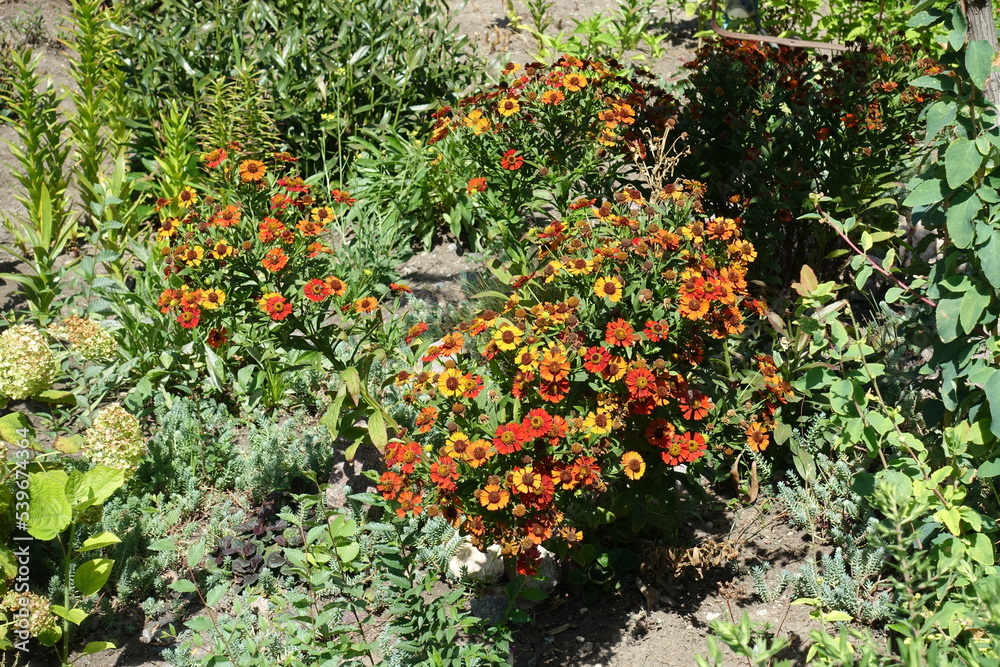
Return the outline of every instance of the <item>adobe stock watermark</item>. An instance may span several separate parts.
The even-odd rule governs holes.
[[[28,429],[17,429],[17,435],[19,439],[13,451],[15,494],[15,514],[16,528],[12,548],[17,570],[12,589],[15,593],[23,594],[29,591],[31,535],[27,533],[30,518],[29,509],[30,496],[29,487],[28,466],[33,457]],[[15,598],[12,623],[16,640],[14,644],[16,652],[28,653],[29,627],[30,610],[28,598],[22,595]]]

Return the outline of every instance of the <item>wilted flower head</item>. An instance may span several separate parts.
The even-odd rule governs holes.
[[[41,333],[32,325],[16,325],[4,331],[0,336],[0,392],[10,398],[18,400],[37,395],[51,387],[58,370],[56,359]]]
[[[36,637],[44,631],[55,629],[58,619],[51,611],[51,603],[49,599],[31,592],[16,592],[12,590],[5,595],[0,602],[0,609],[10,612],[15,612],[26,607],[28,611],[26,629],[31,637]],[[14,615],[15,628],[21,619],[25,617]]]
[[[84,454],[95,464],[125,470],[130,473],[136,469],[141,458],[146,452],[146,444],[139,421],[136,417],[128,412],[119,404],[112,404],[99,411],[93,422],[93,426],[87,430]]]
[[[116,343],[109,331],[93,320],[72,315],[64,320],[61,324],[51,328],[50,332],[57,337],[69,341],[74,351],[79,358],[86,361],[105,360],[114,356],[116,349]]]

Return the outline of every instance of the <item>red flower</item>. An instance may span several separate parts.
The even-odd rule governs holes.
[[[222,148],[218,148],[206,153],[203,158],[207,167],[213,169],[219,166],[226,159],[228,155],[226,150]]]
[[[331,190],[331,194],[334,200],[339,203],[344,203],[350,206],[354,204],[357,200],[351,197],[349,192],[337,189]]]
[[[527,439],[527,435],[521,425],[517,423],[509,423],[498,427],[492,442],[500,454],[509,454],[520,451]]]
[[[552,427],[553,423],[553,418],[547,411],[541,408],[536,408],[531,410],[522,422],[522,426],[530,438],[537,438],[546,435]]]
[[[585,360],[583,365],[586,370],[592,373],[600,373],[606,368],[610,359],[610,354],[605,348],[598,346],[594,346],[587,349],[584,358]]]
[[[518,170],[523,164],[523,158],[517,154],[517,150],[512,149],[505,152],[501,159],[501,168],[508,170]]]
[[[325,281],[318,279],[310,279],[303,288],[306,298],[314,302],[320,302],[327,298],[333,292]]]
[[[223,345],[228,341],[226,328],[222,327],[223,328],[212,328],[209,333],[207,339],[207,344],[214,349],[217,349]]]
[[[410,344],[416,338],[428,330],[428,325],[422,322],[413,326],[409,329],[405,339],[406,344]]]
[[[659,342],[662,340],[666,340],[669,330],[666,322],[662,320],[656,321],[650,320],[645,323],[645,328],[643,332],[650,342]]]
[[[456,462],[450,457],[445,456],[430,465],[430,480],[438,486],[440,490],[448,492],[453,491],[457,488],[455,482],[459,477],[459,473]]]
[[[196,307],[189,307],[183,309],[181,313],[177,316],[176,320],[184,329],[192,329],[196,327],[200,320],[201,311]]]
[[[539,396],[544,400],[548,402],[557,403],[563,400],[569,391],[569,382],[565,379],[548,382],[540,382],[538,390]]]
[[[386,499],[391,500],[395,500],[398,495],[405,485],[405,479],[397,473],[393,471],[386,471],[380,476],[377,488]]]
[[[687,432],[676,437],[681,446],[681,456],[684,462],[692,462],[703,456],[707,446],[704,436],[700,433],[695,433]]]
[[[406,293],[412,293],[412,289],[408,286],[404,284],[396,283],[390,283],[390,289],[397,292]]]
[[[396,441],[388,443],[386,447],[386,464],[391,467],[397,465],[401,465],[400,472],[407,474],[412,473],[416,463],[419,459],[422,453],[422,448],[417,442],[405,442]]]
[[[713,402],[702,392],[684,387],[681,387],[678,392],[679,407],[684,418],[690,420],[699,420],[704,419],[708,412],[713,406]]]

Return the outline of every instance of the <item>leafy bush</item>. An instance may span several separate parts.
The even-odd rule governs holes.
[[[738,220],[692,216],[697,196],[671,185],[661,207],[650,205],[633,190],[624,192],[629,203],[592,209],[593,200],[572,204],[564,219],[530,236],[545,264],[537,271],[511,279],[515,291],[499,311],[483,311],[426,351],[423,368],[398,375],[409,391],[406,399],[420,409],[412,440],[392,441],[386,450],[387,471],[379,479],[380,489],[402,515],[430,512],[460,523],[478,545],[500,544],[505,556],[518,558],[521,571],[532,572],[539,545],[560,546],[581,542],[583,531],[630,516],[634,529],[662,521],[672,510],[664,479],[680,478],[691,483],[705,461],[712,465],[737,449],[762,450],[768,446],[773,404],[784,399],[788,388],[769,363],[734,365],[728,352],[730,339],[742,332],[760,304],[747,296],[744,274],[756,251],[741,237]]]
[[[800,50],[727,40],[714,40],[698,50],[696,59],[685,66],[691,71],[684,91],[687,102],[679,116],[679,128],[689,135],[690,152],[681,156],[678,173],[710,183],[705,202],[721,213],[744,216],[748,238],[758,245],[762,254],[761,267],[781,268],[780,279],[791,280],[804,262],[814,265],[834,248],[835,234],[829,227],[799,220],[800,215],[815,213],[809,198],[812,193],[824,193],[844,215],[855,215],[867,230],[887,236],[897,228],[899,207],[891,189],[915,154],[917,119],[929,94],[908,87],[907,80],[932,65],[917,59],[906,42],[845,53],[828,60]]]
[[[446,3],[441,0],[353,0],[346,2],[263,0],[248,3],[237,12],[223,4],[191,0],[163,3],[153,0],[130,0],[121,8],[126,16],[119,48],[141,122],[156,120],[162,100],[177,100],[185,107],[209,105],[219,81],[255,80],[269,96],[239,99],[234,115],[256,105],[264,105],[291,151],[306,158],[312,167],[326,161],[337,178],[342,178],[350,159],[345,139],[377,124],[399,129],[420,124],[421,112],[467,86],[471,80],[471,65],[462,61],[464,42],[449,23]]]

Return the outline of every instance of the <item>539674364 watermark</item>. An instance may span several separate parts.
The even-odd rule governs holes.
[[[34,454],[27,429],[17,429],[18,442],[11,451],[13,458],[15,525],[11,546],[17,570],[11,590],[15,593],[11,624],[13,628],[15,652],[28,653],[29,625],[29,599],[23,595],[29,591],[30,564],[30,553],[33,537],[27,532],[30,520],[30,498],[28,468]]]

